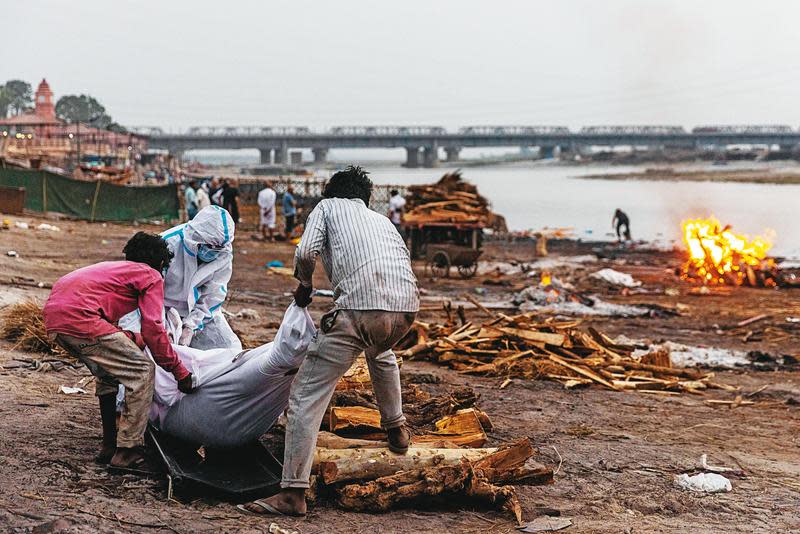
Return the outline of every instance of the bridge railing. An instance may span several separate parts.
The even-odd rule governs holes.
[[[483,125],[481,126],[471,126],[460,128],[457,134],[466,135],[492,135],[490,136],[503,135],[568,135],[571,133],[568,127],[562,126],[489,126]]]
[[[793,133],[792,127],[787,125],[705,125],[692,128],[692,133],[697,134],[754,134],[758,135],[763,134],[780,134]]]
[[[601,126],[588,126],[580,129],[580,134],[593,135],[670,135],[685,134],[686,132],[682,126],[656,125],[632,125],[628,126],[610,125],[603,125]]]
[[[428,135],[432,136],[443,135],[447,135],[447,129],[437,126],[337,126],[329,129],[327,133],[332,135],[351,136],[395,136],[418,135]]]

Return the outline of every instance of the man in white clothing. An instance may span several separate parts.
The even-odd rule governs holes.
[[[276,193],[272,187],[272,182],[266,182],[264,188],[259,192],[257,201],[260,209],[260,226],[263,239],[267,240],[267,231],[269,234],[269,240],[274,241],[274,233],[276,217],[275,203],[276,201]]]
[[[199,211],[206,207],[211,205],[210,197],[204,186],[201,186],[196,189],[196,199],[197,207],[198,211]]]
[[[392,223],[401,235],[402,237],[403,233],[401,227],[403,215],[404,213],[406,202],[405,198],[399,194],[399,191],[395,189],[390,192],[390,195],[388,216]]]

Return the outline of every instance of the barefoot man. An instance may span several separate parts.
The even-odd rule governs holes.
[[[192,375],[182,364],[169,341],[162,318],[164,305],[164,282],[161,274],[169,267],[172,255],[165,241],[158,235],[139,232],[128,241],[123,251],[127,261],[110,261],[84,267],[64,276],[55,283],[43,310],[44,321],[48,334],[60,345],[85,364],[96,378],[96,394],[99,400],[103,433],[103,445],[95,461],[121,469],[140,470],[145,464],[145,457],[142,451],[148,415],[153,398],[155,363],[141,350],[145,344],[149,348],[157,364],[174,376],[181,392],[192,393]],[[116,324],[119,319],[137,308],[141,311],[141,337],[122,331]],[[126,388],[126,400],[117,429],[116,414],[116,399],[119,383]]]
[[[405,243],[388,218],[368,208],[373,184],[362,169],[352,166],[333,175],[325,188],[322,200],[310,214],[295,256],[295,276],[300,282],[298,293],[311,291],[316,258],[320,257],[334,291],[335,308],[321,318],[320,329],[293,383],[289,405],[281,492],[271,498],[247,504],[247,510],[258,513],[303,515],[307,512],[304,493],[307,488],[320,424],[338,381],[364,351],[381,417],[381,425],[387,432],[389,449],[402,455],[407,451],[410,439],[402,409],[399,369],[392,348],[411,327],[419,307],[418,289]]]

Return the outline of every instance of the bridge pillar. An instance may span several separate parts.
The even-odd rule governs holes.
[[[327,158],[328,148],[312,148],[314,163],[317,164],[324,164]]]
[[[409,168],[415,168],[419,166],[419,155],[420,147],[406,147],[407,155],[405,166]]]
[[[424,159],[423,163],[426,168],[438,167],[439,163],[438,150],[438,145],[434,144],[433,146],[429,147],[425,147],[424,152]]]
[[[459,147],[445,147],[446,157],[446,162],[455,162],[459,161],[459,155],[461,148]]]
[[[555,147],[551,146],[539,146],[540,154],[541,159],[553,159],[555,155]]]
[[[272,149],[266,148],[268,149],[259,149],[260,157],[260,163],[268,165],[272,163]]]
[[[279,148],[275,149],[275,153],[274,164],[288,164],[288,147],[285,143]]]

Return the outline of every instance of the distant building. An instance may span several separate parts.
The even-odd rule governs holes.
[[[52,99],[53,94],[46,80],[44,78],[37,88],[35,96],[35,105],[34,110],[4,119],[0,119],[0,129],[14,133],[32,133],[37,136],[55,133],[63,126],[63,122],[56,118],[55,110],[55,106]]]
[[[131,146],[131,150],[142,152],[147,149],[147,141],[145,137],[130,133],[120,133],[92,127],[85,124],[69,124],[56,117],[55,104],[53,100],[53,93],[47,81],[43,79],[37,87],[34,100],[34,109],[5,119],[0,119],[0,136],[18,138],[20,142],[31,143],[38,146],[53,146],[76,142],[76,137],[79,133],[81,142],[87,144],[87,151],[93,144],[111,150]]]

